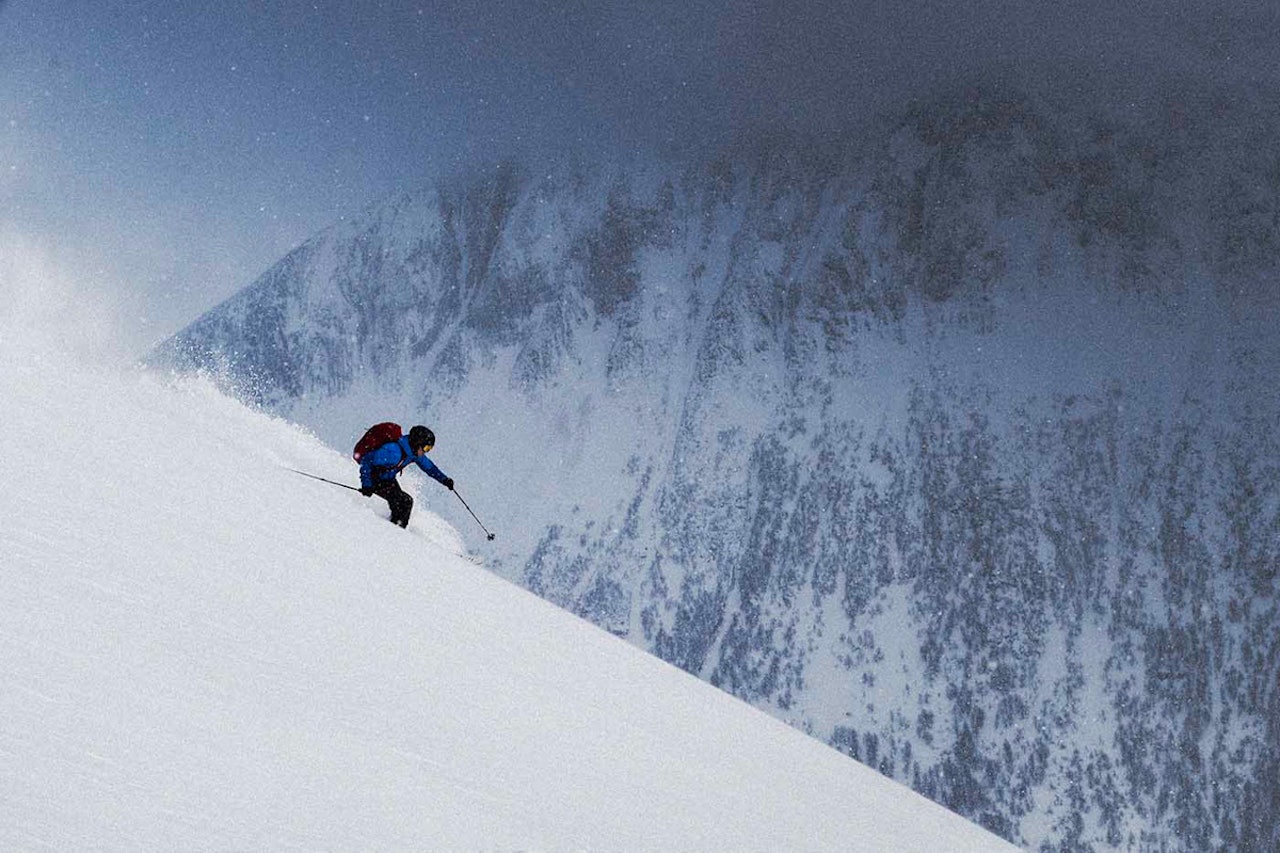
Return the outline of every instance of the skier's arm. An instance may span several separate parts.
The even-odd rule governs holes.
[[[373,487],[373,475],[372,454],[366,454],[362,459],[360,463],[360,479],[362,488],[368,489]]]
[[[414,460],[421,469],[429,476],[448,487],[452,482],[425,454],[417,456]]]

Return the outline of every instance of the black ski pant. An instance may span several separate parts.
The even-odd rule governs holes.
[[[392,479],[376,486],[374,490],[375,494],[387,501],[391,510],[390,521],[402,527],[407,527],[414,503],[413,498],[402,489],[396,480]]]

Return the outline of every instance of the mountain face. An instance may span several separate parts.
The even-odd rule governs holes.
[[[694,165],[507,166],[387,202],[308,241],[247,289],[156,349],[153,362],[224,375],[264,405],[345,448],[373,421],[427,422],[438,434],[435,459],[497,537],[489,566],[551,600],[738,696],[1025,847],[1044,849],[1272,849],[1280,844],[1280,404],[1275,388],[1280,257],[1280,122],[1254,98],[1171,99],[1141,116],[1093,116],[1019,96],[972,93],[918,104],[855,147],[758,146]],[[427,483],[420,497],[473,531],[457,502]]]

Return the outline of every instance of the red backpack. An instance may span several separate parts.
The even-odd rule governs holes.
[[[366,454],[388,443],[398,441],[404,434],[400,425],[392,422],[383,422],[370,427],[358,441],[353,450],[353,458],[357,463]]]

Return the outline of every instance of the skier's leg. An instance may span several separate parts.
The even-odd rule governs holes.
[[[396,488],[396,502],[392,507],[392,520],[399,524],[403,528],[407,528],[414,502],[412,497],[401,489],[397,483]]]
[[[404,491],[394,479],[384,484],[380,485],[375,493],[382,497],[388,502],[391,512],[390,521],[402,527],[407,527],[413,505],[413,498]]]
[[[392,498],[387,490],[387,486],[384,482],[379,484],[374,487],[374,494],[386,501],[390,507],[392,504]]]

